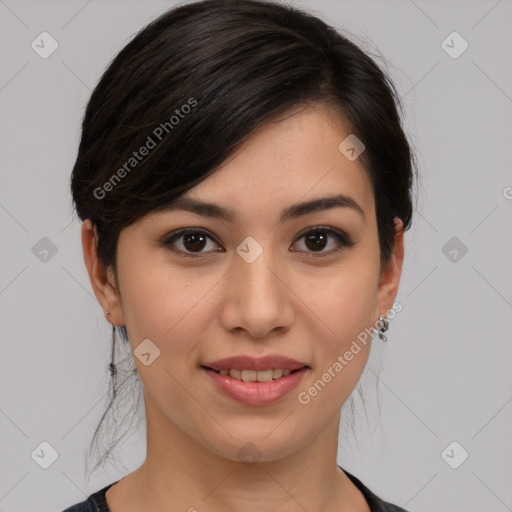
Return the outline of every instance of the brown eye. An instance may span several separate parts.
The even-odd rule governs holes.
[[[324,233],[320,231],[315,231],[305,235],[305,242],[308,249],[315,251],[324,249],[327,244],[328,236]]]
[[[209,253],[223,251],[210,234],[203,230],[187,228],[172,233],[160,241],[160,245],[164,246],[175,252],[182,254],[185,257],[200,257]],[[298,240],[304,239],[305,249],[299,249],[300,252],[307,252],[314,256],[326,256],[341,251],[342,249],[351,247],[356,244],[344,233],[330,228],[317,227],[302,234]],[[208,249],[208,242],[211,242],[212,247]],[[330,244],[332,248],[329,250],[325,250]]]
[[[311,252],[316,253],[320,256],[328,255],[341,250],[344,248],[352,247],[354,243],[348,236],[341,232],[328,228],[318,227],[301,235],[300,239],[304,238],[304,244],[306,247],[306,252]],[[324,250],[333,238],[335,242],[335,249],[324,251]]]
[[[198,250],[199,251],[205,247],[206,241],[207,237],[206,237],[201,233],[190,233],[183,236],[183,244],[187,250],[194,251]]]
[[[182,253],[187,257],[197,257],[212,251],[211,249],[206,251],[204,250],[207,246],[209,241],[213,242],[214,246],[218,247],[213,238],[207,233],[205,231],[193,229],[184,229],[175,232],[161,241],[160,244],[176,252]]]

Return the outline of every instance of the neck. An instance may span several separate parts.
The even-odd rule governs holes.
[[[174,509],[195,512],[233,512],[243,510],[249,512],[295,512],[299,510],[330,512],[353,511],[369,512],[369,508],[360,492],[337,465],[336,460],[339,423],[339,414],[334,415],[321,432],[308,443],[293,452],[268,460],[253,445],[246,443],[241,454],[253,455],[254,462],[229,459],[200,444],[189,436],[185,431],[161,416],[156,406],[146,396],[147,438],[147,455],[144,464],[116,485],[122,484],[119,489],[107,495],[112,502],[116,496],[116,503],[120,503],[120,491],[133,510],[167,510],[171,503]],[[124,504],[119,510],[128,510]],[[113,512],[117,510],[109,502]]]

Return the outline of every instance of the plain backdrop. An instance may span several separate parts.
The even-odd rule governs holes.
[[[421,180],[412,229],[406,235],[406,256],[397,300],[404,308],[391,322],[387,346],[376,338],[371,357],[361,381],[367,413],[356,399],[355,434],[340,437],[338,463],[361,479],[374,493],[413,512],[448,511],[504,512],[512,509],[512,371],[512,159],[510,149],[512,118],[512,1],[390,1],[304,0],[296,3],[317,13],[371,53],[383,55],[406,108],[405,126],[417,151]],[[175,4],[171,1],[40,1],[0,0],[0,224],[1,248],[0,283],[0,512],[55,512],[84,499],[89,494],[127,474],[143,463],[145,452],[145,429],[139,429],[121,445],[118,455],[125,467],[109,467],[83,480],[84,451],[105,408],[111,327],[93,294],[83,261],[78,218],[72,216],[69,180],[78,145],[82,112],[95,84],[111,59],[144,25]],[[44,31],[59,45],[46,59],[32,47]],[[41,452],[51,464],[44,470]]]

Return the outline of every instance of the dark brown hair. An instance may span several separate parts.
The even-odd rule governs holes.
[[[91,219],[98,232],[98,255],[105,266],[116,268],[116,249],[120,231],[147,214],[167,207],[178,197],[212,173],[257,127],[298,107],[322,103],[338,110],[351,130],[366,146],[361,158],[370,178],[374,192],[381,262],[388,262],[395,242],[394,217],[402,219],[405,230],[410,227],[412,215],[412,185],[416,169],[415,158],[401,124],[402,109],[399,97],[389,77],[368,54],[319,18],[290,5],[260,0],[205,0],[172,8],[143,28],[110,63],[93,92],[86,108],[78,153],[71,177],[71,189],[76,211],[81,220]],[[119,330],[124,341],[128,339],[123,325]]]

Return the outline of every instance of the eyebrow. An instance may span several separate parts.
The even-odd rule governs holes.
[[[364,222],[365,220],[365,215],[363,210],[355,200],[348,196],[340,193],[339,195],[327,196],[291,205],[282,211],[279,222],[283,223],[291,219],[295,219],[301,216],[317,212],[340,207],[352,209],[361,215]],[[164,210],[183,210],[192,212],[202,216],[224,220],[228,222],[233,222],[237,219],[237,215],[233,211],[212,203],[205,202],[191,198],[183,197],[179,197],[171,202]]]

